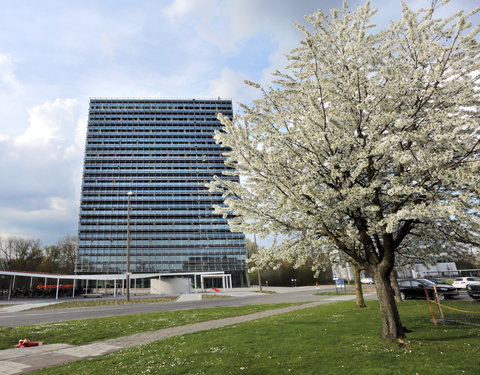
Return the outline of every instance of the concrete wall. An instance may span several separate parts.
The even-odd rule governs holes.
[[[440,262],[432,265],[416,264],[411,266],[401,267],[397,269],[399,278],[413,278],[436,277],[446,277],[459,275],[458,274],[455,262]],[[338,279],[353,280],[353,269],[349,263],[342,265],[335,265],[331,268],[333,273]],[[362,276],[366,274],[363,271]]]
[[[415,278],[419,278],[431,276],[446,276],[457,275],[457,270],[455,262],[444,262],[442,263],[438,263],[434,265],[430,265],[416,264],[412,269],[412,276]]]
[[[151,281],[150,294],[157,294],[178,295],[191,292],[191,282],[190,278],[170,277],[166,278],[161,278],[160,280],[152,277]]]

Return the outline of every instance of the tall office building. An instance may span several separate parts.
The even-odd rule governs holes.
[[[216,113],[232,116],[232,104],[229,100],[99,99],[90,99],[90,105],[80,211],[78,257],[76,271],[82,273],[112,273],[125,272],[127,241],[129,237],[130,272],[168,272],[223,271],[232,274],[233,285],[246,285],[246,250],[244,234],[230,232],[226,219],[213,213],[213,205],[223,203],[221,195],[209,192],[205,185],[215,175],[219,175],[226,170],[222,148],[213,139],[214,131],[220,127]],[[237,181],[239,177],[223,176]]]

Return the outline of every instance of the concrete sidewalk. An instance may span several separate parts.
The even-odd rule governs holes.
[[[50,301],[50,302],[28,303],[13,304],[10,306],[6,306],[0,307],[0,313],[3,312],[16,312],[29,310],[35,308],[56,304],[64,301],[56,301],[54,302]]]
[[[333,302],[337,300],[354,300],[355,296],[346,295],[306,304],[271,310],[240,316],[214,320],[196,323],[126,336],[118,338],[100,341],[85,345],[75,346],[64,344],[56,344],[27,348],[9,349],[0,351],[0,375],[10,375],[27,373],[38,369],[50,367],[119,351],[128,348],[172,337],[241,323],[294,311]]]

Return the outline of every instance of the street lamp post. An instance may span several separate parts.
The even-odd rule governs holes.
[[[134,193],[132,191],[128,191],[130,192],[127,192],[128,203],[127,212],[127,235],[126,258],[126,301],[129,302],[130,300],[130,223],[131,201],[131,197]]]

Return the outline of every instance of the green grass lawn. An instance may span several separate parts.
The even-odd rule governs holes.
[[[260,305],[222,307],[160,312],[80,320],[26,326],[10,327],[0,327],[0,349],[10,348],[17,344],[19,339],[27,338],[32,341],[42,341],[47,344],[60,343],[79,345],[101,340],[129,335],[136,333],[155,330],[209,320],[242,315],[289,306],[298,304],[266,304]]]
[[[132,299],[128,302],[124,299],[105,299],[79,300],[63,302],[58,303],[46,306],[36,308],[33,310],[43,310],[60,309],[67,308],[90,307],[112,305],[117,305],[136,304],[149,303],[170,302],[175,301],[178,297],[159,297],[151,298],[145,297],[147,298],[140,298]]]
[[[219,374],[272,374],[373,375],[378,374],[387,375],[455,375],[460,374],[475,375],[480,373],[480,327],[461,325],[432,326],[425,301],[409,301],[399,304],[404,325],[414,332],[409,333],[405,348],[400,348],[395,342],[379,339],[379,318],[377,301],[368,301],[369,308],[360,310],[353,307],[352,302],[343,302],[315,307],[232,326],[177,337],[145,345],[109,355],[40,371],[34,374]],[[480,304],[473,302],[447,302],[452,307],[480,311]]]
[[[326,295],[329,296],[346,295],[353,295],[356,293],[353,291],[347,291],[346,293],[342,292],[319,292],[313,293],[313,295],[320,296]]]

